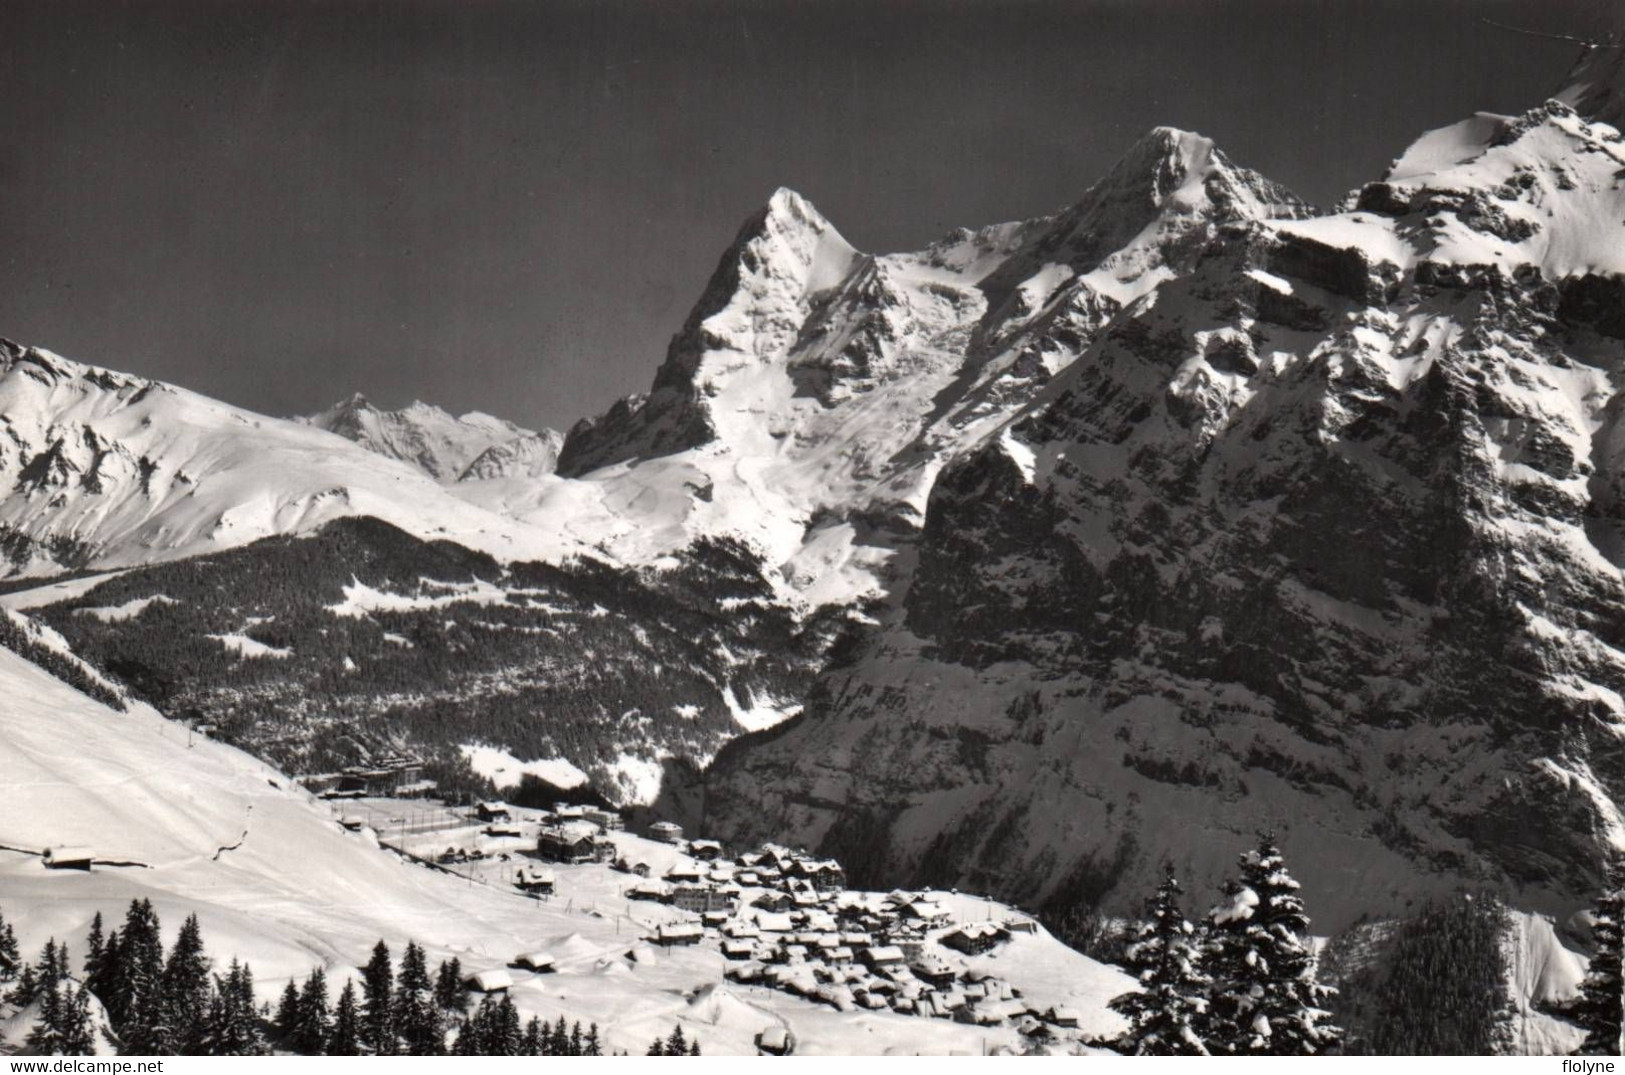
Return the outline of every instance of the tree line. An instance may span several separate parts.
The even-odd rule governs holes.
[[[99,911],[91,922],[82,969],[75,975],[68,946],[49,939],[35,962],[22,959],[13,927],[0,912],[0,999],[20,1010],[38,1004],[37,1016],[23,1044],[30,1052],[47,1055],[93,1055],[101,1043],[129,1055],[269,1056],[274,1050],[305,1055],[415,1055],[604,1056],[598,1025],[548,1023],[535,1016],[523,1025],[510,996],[485,994],[475,1006],[458,958],[443,960],[431,975],[424,948],[409,940],[397,967],[387,944],[380,939],[358,980],[347,980],[333,1003],[325,970],[318,965],[301,983],[289,980],[275,1009],[256,1001],[252,967],[234,957],[224,974],[214,971],[196,915],[188,915],[172,947],[165,951],[159,918],[148,899],[132,900],[120,927],[106,933]],[[699,1041],[687,1041],[678,1026],[653,1055],[699,1055]],[[97,1020],[93,999],[106,1018]]]

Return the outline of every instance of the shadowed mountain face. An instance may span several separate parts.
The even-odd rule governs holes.
[[[775,600],[750,549],[724,539],[699,542],[657,572],[615,568],[595,562],[505,564],[450,542],[425,542],[375,519],[340,519],[309,536],[271,538],[227,552],[125,571],[30,612],[59,631],[76,652],[165,712],[215,724],[221,736],[293,772],[326,771],[396,749],[417,751],[441,773],[460,767],[463,747],[492,746],[522,762],[547,762],[626,804],[655,796],[667,757],[702,765],[731,736],[778,718],[803,692],[839,625],[819,619],[798,622]]]
[[[1164,859],[1201,884],[1217,877],[1254,829],[1277,830],[1329,927],[1461,884],[1500,886],[1527,906],[1566,912],[1585,900],[1609,851],[1625,847],[1625,584],[1622,580],[1620,370],[1625,357],[1625,142],[1555,101],[1518,118],[1482,117],[1427,135],[1338,214],[1288,222],[1240,221],[1206,236],[1185,274],[1132,301],[1004,430],[946,467],[933,487],[910,584],[896,595],[879,636],[821,681],[803,718],[724,751],[705,789],[706,823],[736,836],[784,830],[833,852],[863,849],[878,876],[963,884],[1028,900],[1097,902],[1130,911]]]

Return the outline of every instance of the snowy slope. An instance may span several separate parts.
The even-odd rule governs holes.
[[[273,1000],[286,980],[325,964],[334,993],[382,937],[398,952],[408,938],[424,944],[432,962],[456,954],[469,969],[501,966],[520,952],[548,949],[559,957],[560,973],[542,978],[520,975],[513,996],[524,1014],[598,1022],[610,1046],[635,1051],[677,1021],[712,1054],[751,1053],[753,1035],[768,1025],[790,1024],[808,1053],[978,1051],[983,1039],[1013,1045],[1014,1031],[971,1028],[889,1014],[843,1014],[762,989],[722,985],[723,959],[713,948],[665,952],[636,963],[623,958],[655,919],[679,912],[621,899],[624,878],[601,866],[559,868],[561,897],[548,904],[413,865],[379,849],[371,830],[348,834],[326,806],[294,788],[285,776],[230,748],[196,736],[141,706],[121,715],[94,703],[4,650],[0,652],[0,798],[0,903],[25,952],[36,952],[49,936],[68,940],[77,958],[93,913],[116,922],[131,898],[151,898],[171,940],[184,915],[196,911],[210,953],[220,965],[234,955],[251,961],[262,1000]],[[1040,935],[1023,938],[1022,960],[1000,969],[1041,1000],[1078,1006],[1103,1031],[1117,1025],[1103,1003],[1129,981]],[[32,852],[66,844],[126,866],[99,866],[90,873],[44,870]],[[624,833],[625,852],[653,862],[671,851]]]
[[[308,425],[260,416],[173,386],[64,359],[45,350],[0,343],[0,528],[12,573],[42,574],[65,567],[111,567],[169,559],[239,545],[271,534],[306,532],[338,516],[373,515],[426,538],[449,538],[506,558],[567,555],[575,546],[560,546],[554,534],[498,517],[458,499],[421,471]]]

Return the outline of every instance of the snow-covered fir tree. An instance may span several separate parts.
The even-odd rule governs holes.
[[[1610,868],[1604,889],[1594,903],[1591,915],[1594,948],[1587,973],[1580,987],[1579,995],[1569,1009],[1571,1016],[1586,1032],[1586,1037],[1576,1055],[1616,1055],[1620,1053],[1622,1026],[1622,991],[1625,987],[1625,978],[1622,974],[1622,938],[1625,934],[1625,864],[1616,863]]]
[[[390,949],[381,938],[375,946],[370,959],[363,971],[362,984],[363,994],[362,1017],[365,1041],[377,1055],[393,1055],[397,1050],[394,1010],[394,978]]]
[[[326,1054],[336,1056],[360,1056],[361,1021],[353,980],[345,983],[334,1011],[331,1028],[326,1046]]]
[[[1323,1005],[1335,991],[1315,981],[1315,956],[1305,943],[1310,925],[1296,881],[1292,879],[1272,836],[1265,834],[1257,847],[1240,856],[1241,877],[1225,886],[1223,899],[1208,915],[1209,933],[1202,964],[1211,981],[1211,999],[1203,1037],[1211,1052],[1240,1055],[1317,1055],[1332,1049],[1342,1037]]]
[[[194,1055],[203,1051],[203,1041],[207,1033],[211,991],[210,987],[209,966],[197,918],[194,914],[187,917],[165,964],[161,986],[164,1024],[168,1029],[170,1047],[180,1055]]]
[[[1171,869],[1153,896],[1146,901],[1148,920],[1128,950],[1128,969],[1136,975],[1142,990],[1121,995],[1110,1001],[1110,1008],[1129,1019],[1130,1025],[1118,1043],[1124,1051],[1134,1055],[1209,1055],[1200,1033],[1208,1007],[1208,979],[1199,966],[1201,954],[1195,928],[1185,918],[1178,903],[1182,891]]]
[[[332,1030],[327,982],[324,970],[319,966],[313,969],[297,999],[294,1025],[291,1031],[289,1045],[302,1055],[319,1055],[325,1051]]]
[[[13,927],[5,920],[4,915],[0,913],[0,983],[13,981],[21,971],[21,959],[18,945]]]
[[[434,1003],[434,992],[423,949],[409,940],[396,980],[394,1011],[396,1029],[409,1055],[438,1055],[444,1053],[444,1032],[441,1015]]]
[[[249,966],[233,958],[225,978],[217,978],[209,1006],[208,1033],[201,1051],[207,1055],[248,1056],[265,1055],[268,1050],[260,1029],[255,1003],[252,971]]]

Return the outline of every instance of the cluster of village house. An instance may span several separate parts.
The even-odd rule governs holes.
[[[1031,1039],[1048,1040],[1078,1026],[1078,1012],[1062,1007],[1038,1007],[1024,1000],[1021,990],[984,968],[970,968],[956,957],[981,955],[1009,941],[1015,932],[1032,932],[1036,925],[1026,918],[955,923],[946,905],[923,893],[899,891],[884,895],[847,891],[844,868],[834,859],[814,857],[773,844],[730,858],[718,840],[684,838],[681,827],[663,820],[649,827],[649,835],[686,853],[658,878],[647,862],[628,861],[604,834],[625,828],[620,814],[612,809],[559,803],[543,818],[534,851],[539,860],[562,864],[604,863],[637,879],[624,891],[627,898],[669,905],[690,916],[658,926],[648,940],[663,946],[715,943],[730,962],[728,977],[738,982],[770,987],[842,1010],[885,1010],[987,1026],[1014,1026]],[[520,828],[505,803],[477,803],[474,815],[493,836],[521,836]],[[515,885],[533,895],[552,895],[557,879],[551,867],[524,865],[515,874]],[[512,967],[542,973],[553,968],[547,952],[517,956]],[[487,990],[506,987],[507,974],[495,970],[469,985]]]

